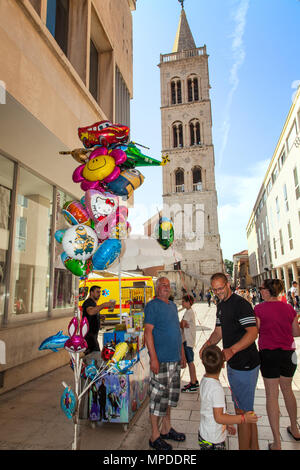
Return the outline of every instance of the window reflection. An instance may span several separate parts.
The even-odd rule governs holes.
[[[14,300],[13,305],[11,305],[12,313],[17,314],[24,314],[34,312],[44,312],[48,310],[49,287],[50,275],[50,233],[52,210],[52,186],[20,167],[19,189],[18,189],[16,213],[16,232],[14,246],[15,250],[13,272],[13,284],[12,297]]]
[[[10,161],[1,155],[0,156],[0,317],[4,312],[4,304],[6,289],[5,281],[6,281],[7,258],[8,252],[7,254],[9,239],[10,207],[13,181],[14,164]]]
[[[59,243],[55,243],[55,254],[54,277],[53,305],[53,309],[64,308],[69,308],[74,306],[74,300],[76,285],[76,278],[66,269],[61,260],[62,247]],[[56,230],[66,229],[70,228],[70,226],[65,219],[62,213],[62,210],[66,202],[74,200],[74,198],[59,190],[57,191],[56,208]]]

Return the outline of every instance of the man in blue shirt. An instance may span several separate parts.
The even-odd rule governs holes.
[[[145,340],[148,350],[150,358],[150,382],[149,386],[150,402],[150,415],[152,430],[152,435],[149,441],[149,446],[157,450],[171,450],[173,447],[164,440],[169,439],[177,441],[185,441],[185,434],[176,432],[171,426],[170,411],[170,407],[176,407],[180,396],[180,375],[181,367],[186,367],[186,361],[183,347],[177,308],[175,304],[169,300],[171,290],[169,280],[164,277],[158,279],[156,286],[156,297],[147,304],[145,308]],[[159,417],[163,417],[162,423],[161,434],[158,425]]]

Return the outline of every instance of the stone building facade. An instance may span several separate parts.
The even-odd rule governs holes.
[[[60,259],[61,247],[57,246],[54,236],[56,230],[69,227],[60,211],[66,201],[77,200],[83,196],[80,186],[72,181],[72,173],[78,165],[70,156],[60,156],[59,151],[69,151],[82,146],[77,134],[77,128],[103,120],[130,124],[129,106],[133,93],[132,13],[136,5],[135,0],[107,1],[103,0],[0,0],[0,275],[0,394],[69,362],[69,354],[63,349],[57,352],[39,351],[38,347],[44,339],[62,330],[67,334],[67,325],[73,315],[78,279],[65,269]]]
[[[212,134],[212,121],[207,46],[196,47],[183,7],[172,53],[160,56],[161,95],[162,153],[168,155],[170,161],[163,169],[163,215],[170,217],[174,221],[175,235],[174,248],[181,253],[180,266],[183,271],[194,278],[196,290],[208,288],[210,276],[217,271],[221,271],[223,266],[217,215],[217,197],[214,168],[215,164]]]

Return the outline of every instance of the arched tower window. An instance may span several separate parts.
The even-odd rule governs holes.
[[[172,125],[173,135],[173,147],[175,148],[179,147],[183,147],[183,127],[181,122],[176,122]]]
[[[181,80],[177,78],[173,78],[171,82],[171,103],[172,105],[177,104],[181,104],[182,102],[182,89]]]
[[[184,170],[181,168],[180,168],[175,171],[175,184],[176,192],[184,192]]]
[[[189,123],[190,132],[190,144],[191,146],[196,145],[200,145],[201,143],[200,126],[200,122],[198,120],[194,120]]]
[[[195,167],[192,169],[193,187],[193,191],[201,191],[203,190],[202,177],[202,171],[200,167]]]
[[[197,77],[195,76],[190,76],[187,81],[188,91],[188,102],[199,101],[199,82]]]

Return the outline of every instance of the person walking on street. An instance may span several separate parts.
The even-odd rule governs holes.
[[[100,351],[100,347],[98,341],[98,334],[101,327],[100,311],[106,308],[114,306],[114,302],[108,302],[97,305],[101,292],[101,288],[95,285],[90,288],[89,297],[85,300],[82,306],[83,316],[87,318],[89,325],[89,329],[85,339],[88,345],[88,348],[85,352],[86,355],[94,351]]]
[[[194,350],[196,338],[196,329],[195,314],[192,308],[194,301],[193,297],[190,295],[185,295],[182,300],[182,305],[186,310],[180,324],[182,331],[182,336],[185,355],[189,370],[190,378],[190,383],[184,386],[181,390],[181,392],[186,393],[197,392],[199,388],[199,384],[197,379],[196,370],[194,362]]]
[[[209,289],[206,293],[206,297],[208,304],[209,308],[211,304],[211,297],[212,297],[210,292]]]
[[[221,273],[216,273],[211,278],[211,283],[213,291],[220,299],[217,308],[216,326],[208,341],[202,346],[199,353],[201,359],[203,350],[207,346],[213,344],[218,344],[222,339],[224,357],[227,362],[227,373],[230,386],[236,414],[244,414],[248,411],[252,411],[254,407],[254,397],[259,371],[260,358],[255,342],[258,332],[252,305],[240,296],[232,292],[229,282],[225,274]],[[259,450],[258,442],[257,425],[252,423],[238,425],[239,450]]]
[[[276,279],[265,279],[260,288],[264,302],[254,307],[254,311],[256,318],[259,331],[259,338],[258,342],[261,361],[261,371],[264,381],[266,393],[266,405],[268,417],[274,438],[274,442],[268,446],[270,450],[280,450],[281,446],[279,420],[280,412],[278,399],[280,387],[289,416],[290,420],[290,425],[287,429],[288,433],[297,441],[300,441],[300,434],[297,422],[297,405],[295,396],[292,389],[292,379],[297,367],[297,356],[295,352],[295,346],[294,337],[300,336],[300,328],[298,324],[297,315],[296,311],[289,305],[279,300],[279,295],[284,289],[284,284],[282,280]]]
[[[298,283],[295,281],[293,281],[292,286],[289,290],[288,293],[289,303],[294,307],[292,308],[298,309],[300,308],[299,299],[298,287]]]
[[[148,351],[150,359],[149,408],[152,433],[149,443],[150,447],[159,450],[172,450],[172,446],[165,440],[184,441],[186,437],[185,434],[176,431],[171,426],[171,407],[176,407],[180,396],[180,369],[186,367],[186,362],[181,334],[177,308],[173,302],[169,301],[170,291],[170,283],[166,276],[158,279],[156,286],[156,297],[146,304],[145,311],[145,341]],[[159,418],[162,417],[161,433],[159,429]]]

